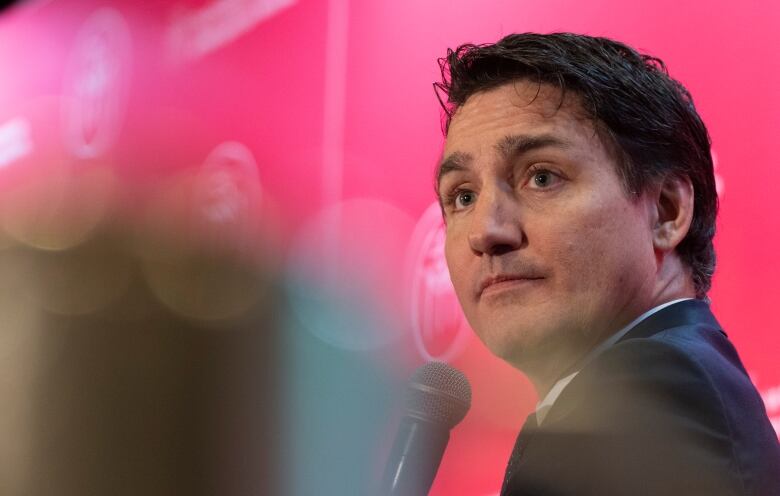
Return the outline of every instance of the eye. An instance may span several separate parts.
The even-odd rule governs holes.
[[[536,169],[531,171],[530,182],[531,187],[535,189],[547,189],[558,183],[561,178],[557,174],[545,169]]]
[[[472,191],[466,190],[458,190],[454,192],[455,196],[455,205],[456,209],[465,208],[473,204],[476,198],[476,194]]]
[[[453,210],[461,210],[466,208],[473,204],[476,200],[476,193],[470,190],[457,188],[446,196],[445,203],[453,208]]]

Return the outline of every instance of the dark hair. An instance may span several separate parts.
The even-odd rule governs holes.
[[[557,86],[561,91],[561,104],[568,89],[576,94],[587,117],[593,120],[598,133],[609,147],[616,149],[619,174],[628,193],[639,197],[651,184],[669,175],[690,178],[694,192],[694,209],[692,223],[686,236],[676,249],[680,257],[691,269],[697,297],[704,298],[710,287],[715,265],[715,254],[712,242],[718,205],[708,132],[694,106],[690,93],[678,82],[670,77],[661,59],[640,53],[625,44],[604,38],[566,33],[546,34],[524,33],[506,36],[497,43],[484,45],[464,44],[455,50],[449,49],[445,58],[439,59],[443,82],[433,84],[446,115],[443,124],[445,136],[455,111],[472,95],[520,79]]]

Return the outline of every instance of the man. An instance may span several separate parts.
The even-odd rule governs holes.
[[[510,34],[494,45],[463,45],[441,60],[443,82],[436,84],[446,112],[446,144],[436,183],[446,224],[446,257],[457,296],[473,329],[492,352],[526,374],[538,391],[540,402],[522,429],[507,467],[502,495],[780,494],[780,449],[761,400],[729,341],[710,311],[706,297],[715,262],[712,243],[717,205],[709,138],[686,89],[668,76],[662,62],[612,40],[569,34]]]

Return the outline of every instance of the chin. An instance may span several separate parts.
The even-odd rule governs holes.
[[[483,342],[491,353],[516,368],[521,368],[521,365],[529,361],[533,355],[537,354],[538,350],[538,344],[529,330],[521,329],[495,329],[483,337]]]
[[[513,367],[526,373],[539,367],[546,368],[551,365],[550,360],[558,360],[561,356],[561,351],[569,345],[559,329],[544,328],[541,324],[530,323],[528,326],[508,328],[502,328],[498,326],[492,326],[491,331],[480,335],[483,342],[492,354],[509,364]]]

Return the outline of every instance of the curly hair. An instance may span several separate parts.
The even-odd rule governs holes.
[[[691,95],[682,84],[670,77],[662,60],[639,52],[624,44],[610,39],[567,33],[539,34],[510,34],[494,44],[463,44],[439,60],[443,80],[433,85],[444,111],[443,130],[445,136],[455,112],[471,95],[518,80],[528,80],[558,87],[561,91],[561,104],[568,90],[577,95],[585,115],[594,122],[603,141],[616,149],[618,173],[628,194],[639,197],[652,184],[668,176],[687,177],[692,183],[694,194],[694,211],[690,230],[675,250],[692,271],[692,277],[698,298],[706,298],[715,266],[713,241],[718,204],[708,132],[694,106]]]

